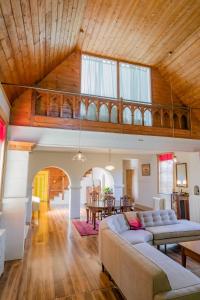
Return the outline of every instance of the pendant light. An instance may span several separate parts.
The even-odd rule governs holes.
[[[81,140],[81,114],[80,117],[80,128],[78,138],[78,152],[74,155],[72,159],[75,161],[85,162],[86,161],[86,157],[85,156],[82,152],[80,148]]]
[[[114,165],[111,163],[111,149],[109,149],[108,154],[108,163],[105,167],[106,170],[111,171],[115,169]]]

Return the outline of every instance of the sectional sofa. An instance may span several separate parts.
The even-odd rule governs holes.
[[[124,295],[129,300],[159,300],[163,299],[186,300],[200,300],[200,278],[196,276],[192,273],[152,246],[183,241],[200,239],[200,224],[184,220],[177,220],[176,216],[173,210],[162,210],[160,211],[154,211],[138,212],[137,216],[146,230],[131,230],[126,217],[122,214],[110,216],[102,221],[99,228],[99,253],[103,268],[107,270]]]

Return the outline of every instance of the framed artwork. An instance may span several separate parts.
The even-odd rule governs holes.
[[[142,176],[150,176],[150,164],[143,164],[141,165],[142,169]]]

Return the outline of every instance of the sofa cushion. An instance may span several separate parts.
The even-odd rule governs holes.
[[[138,217],[140,218],[141,222],[144,227],[160,226],[165,225],[175,224],[178,222],[174,210],[159,210],[155,211],[150,211],[138,212]]]
[[[117,214],[119,215],[115,215],[105,218],[102,222],[101,220],[100,225],[101,229],[105,229],[109,228],[113,231],[120,234],[124,232],[125,231],[129,230],[129,226],[126,220],[126,219],[123,214]]]
[[[132,246],[136,249],[147,258],[149,259],[163,270],[167,276],[170,284],[171,288],[175,290],[191,286],[196,284],[200,284],[200,278],[199,278],[188,270],[183,267],[179,264],[161,252],[146,243],[141,243],[143,244],[139,244]]]
[[[146,228],[146,230],[152,233],[154,237],[154,240],[161,240],[165,239],[176,238],[192,236],[199,236],[200,234],[200,224],[185,220],[179,220],[177,224],[161,226],[149,227]]]
[[[128,223],[133,220],[138,219],[137,213],[134,211],[130,211],[122,213],[124,214],[126,219],[127,219]]]
[[[121,232],[121,237],[127,241],[132,244],[142,243],[147,242],[151,242],[153,239],[153,235],[149,232],[145,230],[129,230],[122,233]]]

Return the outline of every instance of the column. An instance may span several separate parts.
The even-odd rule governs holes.
[[[80,202],[81,194],[80,196],[81,188],[80,186],[71,186],[70,190],[70,194],[69,211],[69,215],[70,219],[76,219],[80,218]]]
[[[28,178],[29,156],[29,151],[7,150],[6,166],[4,186],[4,190],[2,202],[2,209],[3,213],[2,220],[3,226],[6,230],[5,260],[22,259],[24,252],[24,242],[27,231],[26,222],[26,208],[28,200],[27,194]]]

